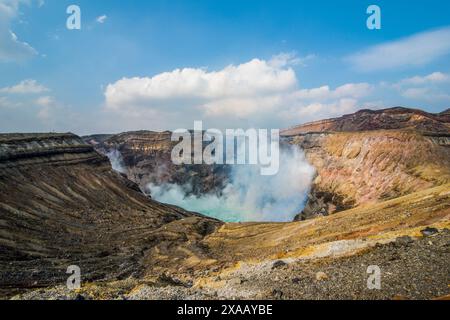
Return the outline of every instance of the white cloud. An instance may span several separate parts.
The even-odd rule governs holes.
[[[249,126],[270,127],[283,126],[353,111],[357,108],[360,99],[369,96],[373,87],[367,83],[350,83],[333,89],[328,86],[309,89],[300,89],[295,71],[292,69],[292,65],[297,63],[294,54],[280,54],[269,60],[254,59],[239,65],[230,65],[219,71],[209,71],[205,69],[185,68],[159,74],[152,77],[136,78],[125,78],[107,86],[105,92],[105,118],[118,120],[112,121],[130,130],[138,128],[173,129],[192,126],[194,120],[204,120],[209,127],[230,128]]]
[[[38,52],[32,47],[28,43],[19,41],[16,35],[11,31],[0,30],[0,62],[4,62],[21,61],[38,54]]]
[[[107,86],[105,94],[108,108],[119,108],[125,104],[135,104],[140,102],[149,103],[160,103],[169,100],[189,99],[208,100],[253,97],[257,95],[265,95],[289,91],[297,86],[297,81],[295,73],[291,68],[278,65],[272,65],[264,60],[254,59],[249,62],[237,66],[231,65],[219,71],[209,72],[204,69],[184,68],[160,74],[150,78],[125,78]]]
[[[371,92],[372,88],[370,84],[366,83],[350,83],[339,87],[333,90],[328,86],[324,86],[316,88],[299,90],[294,93],[298,99],[316,100],[337,99],[346,97],[359,98],[366,96]]]
[[[418,75],[400,80],[399,82],[393,84],[392,87],[399,92],[402,97],[412,100],[431,102],[437,102],[450,99],[448,83],[450,82],[450,77],[448,74],[440,72],[435,72],[424,76]]]
[[[68,131],[81,133],[93,132],[98,130],[98,117],[91,111],[89,115],[81,114],[78,110],[58,101],[53,97],[45,95],[40,96],[18,95],[11,95],[4,97],[0,97],[0,131],[5,132],[48,132],[52,131],[61,132],[66,132]]]
[[[402,96],[403,96],[410,99],[422,99],[426,96],[429,95],[429,89],[427,88],[409,88],[403,91],[402,92]]]
[[[450,80],[450,76],[441,72],[435,72],[425,76],[416,76],[409,78],[404,79],[400,81],[399,85],[420,85],[430,83],[441,83],[446,82]]]
[[[101,24],[102,24],[107,20],[107,16],[106,15],[102,15],[98,17],[97,16],[96,21]]]
[[[360,105],[359,106],[358,100],[350,98],[344,98],[328,103],[315,102],[307,104],[304,106],[299,108],[297,107],[289,108],[285,110],[281,113],[282,118],[287,121],[292,118],[297,119],[312,119],[316,120],[339,116],[345,114],[354,112],[359,109]],[[300,123],[305,121],[301,121]]]
[[[0,109],[3,108],[11,108],[12,105],[8,98],[0,96]]]
[[[294,66],[298,65],[301,66],[305,66],[308,61],[312,60],[316,57],[314,54],[310,54],[303,57],[298,57],[296,53],[294,52],[290,52],[288,53],[281,53],[277,55],[273,56],[269,63],[271,66],[279,68],[280,67],[284,67],[290,65]]]
[[[36,50],[26,42],[19,40],[15,33],[11,29],[11,22],[17,17],[19,8],[21,4],[29,4],[31,1],[23,0],[2,0],[0,3],[0,62],[14,62],[21,61],[38,54]]]
[[[432,88],[426,87],[416,87],[414,88],[408,88],[401,91],[401,95],[406,98],[421,101],[431,102],[442,101],[450,101],[450,94]]]
[[[54,98],[50,96],[42,96],[35,100],[35,103],[40,106],[43,107],[48,107],[54,104]]]
[[[10,87],[0,88],[0,93],[13,94],[37,94],[45,92],[48,92],[49,90],[48,88],[40,84],[35,80],[31,79],[27,79],[22,81],[18,84]]]
[[[399,40],[385,43],[371,47],[359,53],[349,56],[346,60],[350,62],[356,70],[366,72],[381,71],[414,66],[423,66],[437,59],[450,54],[450,27],[446,27],[441,29],[419,33]]]
[[[69,106],[56,100],[53,96],[41,96],[28,104],[34,109],[36,119],[40,122],[40,125],[48,130],[70,131],[75,127],[79,127],[86,124],[91,119],[86,119],[86,115],[80,118],[80,115],[73,109]],[[91,113],[88,117],[92,117]]]
[[[68,111],[66,107],[57,102],[54,97],[50,96],[41,96],[34,101],[34,105],[36,105],[38,109],[36,116],[40,121],[44,123],[49,122],[58,122],[62,120],[60,118],[65,116],[64,112]]]
[[[1,97],[0,95],[0,109],[3,109],[3,111],[8,110],[12,112],[14,112],[19,108],[26,106],[23,101],[15,99],[11,99],[10,97]],[[0,126],[1,128],[1,124]]]
[[[241,98],[229,98],[216,100],[206,103],[200,107],[204,117],[211,118],[219,118],[223,116],[233,116],[241,119],[250,118],[258,115],[266,114],[277,110],[274,110],[281,104],[283,97],[279,95],[269,95],[271,96],[256,97],[258,96]]]

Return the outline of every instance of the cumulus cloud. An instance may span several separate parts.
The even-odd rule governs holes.
[[[216,72],[200,68],[185,68],[159,74],[152,77],[132,78],[124,78],[107,86],[105,92],[105,112],[110,115],[115,114],[123,123],[131,123],[142,128],[165,129],[173,129],[192,126],[194,120],[203,120],[210,124],[220,128],[227,127],[247,126],[276,127],[303,121],[315,119],[318,115],[310,105],[314,103],[322,103],[322,115],[335,115],[357,107],[357,100],[370,95],[372,88],[368,83],[352,83],[333,88],[326,86],[309,89],[301,89],[293,66],[300,63],[294,54],[280,54],[268,60],[256,59],[237,65],[230,65]],[[293,111],[297,115],[304,115],[303,119],[288,118],[284,115]]]
[[[36,118],[41,124],[43,127],[52,128],[52,130],[57,130],[54,128],[61,128],[60,131],[67,131],[75,125],[73,124],[80,125],[80,123],[76,123],[79,119],[79,115],[69,106],[63,103],[52,96],[44,95],[46,96],[41,96],[29,103],[29,106],[32,106],[34,113],[35,111]]]
[[[24,4],[28,4],[32,1],[22,0],[2,0],[0,3],[0,62],[13,62],[22,61],[30,57],[37,55],[38,53],[33,47],[26,42],[19,40],[16,34],[11,29],[11,22],[17,17],[20,5]]]
[[[0,93],[5,95],[0,97],[0,127],[8,132],[15,131],[68,131],[70,124],[73,119],[69,119],[73,113],[70,109],[58,102],[54,97],[47,95],[40,95],[51,90],[43,85],[32,79],[26,79],[15,85],[8,87],[0,88]]]
[[[40,95],[36,93],[46,93],[49,89],[43,90],[34,90],[32,94],[0,94],[0,132],[49,132],[53,131],[58,132],[76,132],[80,134],[96,131],[98,128],[98,118],[93,111],[88,115],[80,113],[78,110],[63,102],[59,101],[54,97],[46,94]],[[20,89],[19,92],[24,92]]]
[[[310,54],[302,57],[296,56],[298,55],[294,52],[290,52],[286,53],[281,53],[272,57],[272,58],[269,62],[270,65],[274,67],[283,67],[287,65],[298,66],[306,66],[307,62],[314,59],[316,57],[314,54]]]
[[[422,76],[418,75],[403,79],[391,86],[399,92],[402,97],[413,100],[432,102],[447,100],[450,100],[448,85],[450,81],[450,75],[440,72],[435,72],[430,74]]]
[[[402,91],[402,95],[407,98],[412,99],[420,99],[424,97],[429,93],[429,89],[425,88],[409,88]]]
[[[41,97],[40,97],[35,101],[37,105],[44,107],[48,107],[54,104],[54,98],[50,96],[43,96]]]
[[[360,98],[366,96],[371,92],[372,88],[370,84],[366,83],[351,83],[340,86],[333,90],[328,86],[324,86],[316,88],[297,90],[294,94],[298,99],[305,100],[324,100],[329,99],[352,98]]]
[[[24,80],[17,84],[13,86],[9,87],[0,88],[0,93],[13,94],[40,94],[38,93],[48,92],[49,90],[48,88],[40,84],[35,80],[31,79],[26,79],[28,80]]]
[[[408,88],[401,91],[401,95],[406,98],[411,99],[422,101],[432,102],[445,100],[446,101],[450,101],[450,95],[444,92],[443,92],[426,87],[419,87],[417,88]]]
[[[339,116],[347,113],[351,113],[357,110],[361,106],[358,104],[358,100],[351,98],[343,98],[336,101],[330,102],[313,102],[305,105],[301,107],[292,107],[282,111],[280,115],[286,122],[293,118],[296,119],[311,119],[311,115],[314,115],[314,119],[322,119]]]
[[[404,79],[400,81],[399,85],[419,85],[433,83],[440,83],[447,82],[450,80],[450,76],[441,72],[435,72],[425,76],[416,76],[409,78]]]
[[[204,69],[184,68],[160,74],[150,78],[125,78],[107,86],[105,94],[108,108],[115,108],[126,103],[133,104],[141,102],[157,102],[167,99],[199,99],[204,100],[238,98],[242,98],[281,92],[290,90],[296,85],[297,81],[295,73],[291,68],[283,68],[279,61],[275,66],[263,60],[255,59],[251,61],[237,66],[231,65],[220,71],[209,72]]]
[[[346,60],[357,70],[365,72],[382,71],[414,66],[423,66],[439,58],[446,56],[450,54],[450,27],[446,27],[441,29],[423,32],[408,37],[374,46],[370,47],[363,51],[347,57]]]
[[[15,108],[19,105],[17,102],[14,102],[9,99],[6,97],[4,97],[0,96],[0,109],[9,110],[11,110]]]

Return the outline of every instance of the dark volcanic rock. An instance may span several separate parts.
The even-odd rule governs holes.
[[[101,279],[123,279],[130,276],[139,276],[148,272],[157,266],[169,267],[173,263],[180,271],[190,252],[199,257],[205,254],[205,246],[197,246],[198,241],[214,230],[219,223],[214,220],[148,199],[132,182],[112,170],[107,158],[99,154],[89,145],[73,134],[9,134],[0,136],[0,295],[13,293],[18,290],[53,285],[64,285],[68,276],[66,272],[68,265],[80,266],[83,282]],[[165,256],[172,256],[168,262]]]
[[[421,190],[450,182],[450,119],[448,110],[439,114],[432,114],[418,110],[399,107],[381,110],[364,110],[335,119],[321,121],[299,126],[283,132],[284,137],[282,142],[298,145],[304,150],[308,161],[316,168],[317,175],[314,181],[304,210],[296,216],[296,220],[301,220],[328,215],[356,207],[362,204],[374,203],[392,199]],[[210,193],[220,195],[225,186],[230,182],[230,166],[189,165],[175,166],[170,159],[172,147],[176,144],[170,141],[171,132],[137,131],[112,136],[100,135],[85,137],[85,141],[93,144],[96,150],[104,154],[117,149],[122,156],[127,177],[139,185],[140,189],[147,193],[149,184],[159,185],[174,184],[182,187],[185,194],[198,196]]]
[[[440,231],[439,230],[435,228],[428,227],[422,230],[421,231],[422,235],[427,236],[431,236],[436,234]]]
[[[126,169],[126,174],[129,179],[137,183],[144,192],[148,192],[147,188],[148,184],[160,185],[171,184],[183,186],[186,194],[200,195],[208,193],[214,193],[219,194],[229,181],[230,167],[225,165],[174,165],[171,159],[171,152],[176,143],[171,141],[171,132],[136,131],[138,132],[128,132],[112,136],[98,138],[99,135],[83,137],[85,141],[92,144],[99,153],[106,154],[114,150],[118,151],[122,157],[123,163]]]
[[[398,244],[400,246],[407,246],[413,243],[414,241],[414,239],[409,236],[403,236],[396,239],[396,244]]]
[[[272,269],[275,269],[283,267],[287,265],[284,261],[280,260],[279,260],[275,262],[274,262],[272,266]]]
[[[426,132],[450,134],[450,115],[448,110],[438,114],[429,113],[419,110],[400,107],[393,108],[378,110],[361,110],[353,114],[345,115],[339,118],[330,119],[313,122],[293,127],[282,132],[283,136],[294,136],[302,133],[315,132],[349,132],[379,130],[404,129],[411,129]]]

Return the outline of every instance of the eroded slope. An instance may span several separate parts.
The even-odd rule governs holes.
[[[294,136],[300,134],[311,132],[351,132],[375,130],[408,129],[416,130],[422,132],[442,133],[448,134],[450,130],[450,114],[449,109],[437,114],[430,113],[420,110],[400,107],[377,110],[361,110],[355,113],[332,119],[321,120],[292,127],[282,132],[283,136]]]
[[[230,168],[223,165],[184,165],[178,166],[173,164],[171,157],[172,148],[178,143],[171,141],[171,132],[136,131],[138,132],[128,132],[112,136],[101,135],[99,140],[98,135],[85,137],[83,139],[94,146],[96,150],[103,154],[107,154],[116,151],[124,167],[124,171],[128,178],[138,184],[143,192],[149,193],[148,184],[162,185],[165,184],[173,184],[186,187],[186,194],[202,195],[208,193],[220,193],[227,183]]]
[[[307,206],[299,218],[307,218],[319,215],[325,215],[366,204],[379,202],[385,200],[391,199],[450,182],[450,135],[425,135],[416,131],[388,130],[376,131],[321,133],[312,133],[294,136],[289,138],[290,143],[296,144],[304,148],[308,161],[317,169],[317,176],[313,183],[312,189]]]
[[[38,135],[0,135],[0,290],[7,294],[18,290],[65,283],[68,276],[65,272],[69,265],[80,265],[84,281],[100,279],[118,279],[131,276],[138,277],[150,272],[155,268],[174,264],[182,271],[185,261],[187,269],[192,267],[192,262],[186,263],[190,257],[195,261],[204,254],[203,249],[197,246],[197,242],[214,229],[218,222],[184,210],[152,201],[141,193],[137,185],[111,169],[108,159],[94,151],[93,147],[86,144],[77,136],[70,134],[42,134]]]
[[[449,241],[450,237],[450,185],[445,185],[378,204],[354,209],[329,216],[307,221],[288,223],[256,223],[226,224],[200,241],[200,245],[208,249],[208,258],[202,264],[197,262],[194,273],[180,272],[177,267],[166,268],[164,277],[148,274],[144,277],[113,281],[85,283],[80,291],[73,292],[62,286],[32,292],[15,297],[19,299],[74,299],[80,296],[87,299],[309,299],[431,299],[449,295],[450,257]],[[382,290],[369,290],[367,286],[367,268],[371,265],[380,266],[382,273]]]

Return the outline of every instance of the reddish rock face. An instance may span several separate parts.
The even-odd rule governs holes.
[[[419,110],[398,107],[389,109],[377,110],[362,110],[350,115],[345,115],[339,118],[317,121],[293,127],[282,131],[281,134],[285,136],[293,136],[304,133],[313,132],[348,132],[390,129],[414,129],[422,132],[445,133],[450,133],[450,109],[438,114],[429,113]]]
[[[432,186],[444,184],[449,181],[450,155],[450,109],[438,114],[433,114],[418,110],[399,107],[381,110],[363,110],[339,118],[317,121],[293,127],[282,131],[281,135],[293,143],[298,144],[305,150],[308,160],[317,168],[317,177],[314,183],[307,206],[299,218],[303,218],[331,213],[363,204],[394,198]]]
[[[104,298],[104,290],[110,289],[114,298],[139,287],[150,279],[157,285],[157,298],[170,286],[190,286],[194,283],[217,288],[223,278],[240,269],[244,274],[261,280],[257,285],[265,291],[287,275],[291,277],[305,271],[305,258],[332,261],[338,271],[342,270],[342,260],[333,258],[335,253],[355,254],[365,259],[349,261],[348,277],[354,277],[348,288],[363,283],[356,272],[366,262],[373,263],[373,249],[391,262],[391,256],[402,256],[401,264],[390,269],[403,274],[411,271],[411,266],[420,266],[401,282],[401,288],[410,285],[409,280],[425,275],[421,280],[427,297],[441,296],[446,288],[448,257],[441,249],[448,241],[448,231],[442,230],[449,227],[450,136],[448,132],[427,132],[392,128],[388,130],[304,133],[285,137],[283,142],[300,145],[317,173],[307,207],[298,219],[304,219],[332,213],[356,206],[353,210],[303,223],[259,223],[225,224],[182,209],[153,201],[140,192],[138,185],[111,169],[108,159],[95,151],[93,147],[72,134],[20,134],[0,135],[0,298],[23,290],[64,285],[67,278],[66,269],[68,265],[80,265],[84,281],[102,280],[95,297]],[[169,163],[171,146],[169,133],[138,132],[115,136],[103,135],[89,137],[88,141],[102,152],[117,148],[122,154],[129,176],[142,186],[148,181],[188,181],[210,190],[217,187],[217,173],[206,167],[171,168]],[[393,240],[400,235],[415,236],[421,231],[424,236],[439,234],[432,241],[425,239],[416,246],[409,239],[396,241],[392,248],[402,247],[392,255],[391,245],[386,245],[387,256],[379,246],[372,248],[378,239]],[[270,272],[281,272],[279,279],[265,269],[248,268],[249,263],[261,262],[261,266],[282,259],[303,259],[297,270],[288,266],[276,268]],[[224,285],[234,285],[243,293],[242,286],[256,287],[254,281],[227,281]],[[312,260],[310,275],[316,275],[324,265]],[[288,291],[299,293],[298,285],[289,280]],[[389,299],[393,293],[383,291],[382,299]],[[431,256],[428,248],[440,239]],[[257,292],[252,298],[268,298]],[[162,166],[161,175],[153,174]],[[430,285],[430,276],[437,283]],[[423,259],[416,259],[421,251]],[[310,297],[321,297],[321,292]],[[88,285],[85,294],[92,290]]]
[[[361,205],[373,203],[394,198],[450,182],[450,136],[436,135],[424,135],[416,131],[382,130],[378,131],[330,133],[312,133],[296,136],[289,139],[291,143],[300,145],[305,151],[308,160],[317,169],[317,176],[314,182],[309,201],[303,213],[303,218],[319,215],[328,214]]]
[[[439,114],[432,114],[417,110],[402,108],[392,108],[378,111],[364,110],[340,118],[315,122],[283,131],[283,142],[299,145],[305,151],[308,161],[317,169],[317,176],[313,184],[305,210],[297,217],[304,219],[333,213],[364,204],[382,201],[446,183],[450,180],[450,133],[449,129],[450,115],[448,110]],[[115,136],[90,136],[86,141],[94,141],[95,148],[104,154],[114,149],[121,151],[129,180],[136,182],[143,191],[148,183],[161,184],[166,183],[195,186],[190,192],[197,195],[213,192],[219,193],[229,180],[229,166],[174,166],[169,157],[174,144],[170,140],[170,132],[159,133],[146,131],[119,134]]]

